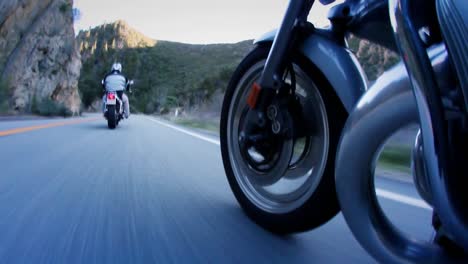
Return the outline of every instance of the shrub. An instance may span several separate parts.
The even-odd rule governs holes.
[[[36,114],[43,116],[61,116],[65,117],[70,116],[72,115],[71,111],[67,109],[64,105],[53,100],[49,98],[45,98],[43,99],[39,102],[36,101],[36,98],[33,98],[33,102],[31,111]]]
[[[380,156],[379,160],[383,162],[388,164],[392,164],[409,168],[411,165],[411,148],[410,148],[406,146],[386,146],[380,155]]]
[[[62,13],[65,13],[69,11],[70,10],[72,10],[72,7],[70,3],[68,3],[64,2],[60,4],[59,9]]]
[[[0,81],[0,113],[4,113],[8,111],[8,86],[6,82],[1,80]]]

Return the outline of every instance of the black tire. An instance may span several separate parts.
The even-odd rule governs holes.
[[[293,63],[301,68],[318,89],[325,106],[328,123],[329,142],[327,155],[323,154],[326,160],[322,163],[324,167],[322,176],[315,189],[302,205],[290,211],[281,213],[272,213],[256,205],[242,189],[233,169],[230,154],[228,132],[229,114],[236,90],[241,80],[250,68],[267,58],[270,46],[263,45],[255,47],[240,64],[232,76],[225,95],[222,108],[220,129],[221,149],[224,167],[229,184],[237,200],[248,216],[259,225],[273,233],[284,234],[306,231],[319,226],[325,223],[336,215],[340,210],[335,190],[334,165],[337,146],[342,128],[347,117],[347,113],[331,87],[317,68],[309,61],[300,55],[294,56]]]
[[[117,117],[116,108],[114,105],[111,105],[107,106],[107,114],[108,128],[113,129],[115,129],[117,124]]]

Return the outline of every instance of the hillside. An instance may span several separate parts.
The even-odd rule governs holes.
[[[82,99],[85,106],[90,106],[101,94],[100,81],[115,60],[123,63],[123,71],[126,76],[135,80],[134,91],[130,99],[133,103],[134,110],[148,113],[157,112],[163,112],[172,107],[198,105],[209,99],[216,90],[224,89],[235,67],[252,47],[252,41],[246,41],[234,44],[223,44],[195,45],[164,41],[151,40],[129,27],[126,23],[118,22],[94,28],[90,31],[82,31],[77,35],[78,45],[81,49],[83,67],[79,83]],[[121,34],[126,31],[126,35]]]
[[[132,105],[135,110],[147,113],[164,112],[171,108],[178,107],[187,108],[201,106],[211,99],[213,94],[217,95],[215,100],[219,101],[236,66],[252,47],[252,41],[245,41],[234,44],[193,45],[166,41],[153,40],[136,31],[123,21],[117,22],[100,26],[87,31],[81,31],[76,38],[81,52],[83,66],[79,83],[80,90],[85,107],[92,105],[101,95],[100,80],[108,71],[113,62],[118,61],[123,64],[123,70],[125,75],[135,80],[134,92],[131,96]],[[376,79],[382,72],[398,61],[396,54],[366,41],[351,37],[348,41],[351,49],[356,53],[371,81]]]
[[[134,48],[151,47],[155,45],[157,41],[147,37],[132,28],[123,20],[119,20],[113,23],[101,25],[90,30],[79,32],[77,39],[82,57],[82,60],[86,60],[98,50],[105,52],[111,49]]]

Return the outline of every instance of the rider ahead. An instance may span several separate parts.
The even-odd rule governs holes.
[[[122,65],[119,63],[114,63],[111,68],[111,72],[106,75],[102,81],[103,88],[107,91],[116,92],[118,97],[122,100],[123,104],[124,118],[128,118],[130,114],[130,110],[129,101],[127,96],[124,92],[125,90],[129,90],[129,81],[122,73]],[[104,94],[103,101],[103,113],[105,110],[105,104],[106,98]]]

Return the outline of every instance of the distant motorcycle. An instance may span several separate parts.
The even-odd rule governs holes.
[[[106,91],[105,98],[105,106],[104,115],[107,120],[108,126],[111,129],[115,129],[123,118],[124,110],[122,98],[123,91]],[[131,93],[130,87],[134,84],[134,80],[129,80],[127,84],[126,90],[129,90]]]
[[[287,233],[304,231],[323,225],[341,210],[355,237],[368,252],[382,262],[399,263],[414,262],[423,263],[459,261],[458,256],[465,259],[468,248],[468,194],[467,190],[468,163],[468,0],[349,0],[332,8],[328,16],[332,26],[327,29],[318,29],[306,21],[315,0],[291,0],[279,30],[269,33],[254,41],[256,46],[243,60],[234,73],[227,88],[222,108],[220,132],[223,163],[230,186],[236,198],[249,217],[264,228],[276,233]],[[413,152],[413,174],[418,191],[433,208],[435,239],[428,242],[416,241],[400,232],[384,215],[377,201],[373,179],[376,159],[383,143],[391,134],[411,121],[419,121],[421,127]],[[385,73],[369,88],[362,68],[347,46],[345,37],[350,33],[400,53],[403,61]],[[319,0],[325,5],[335,0]]]

